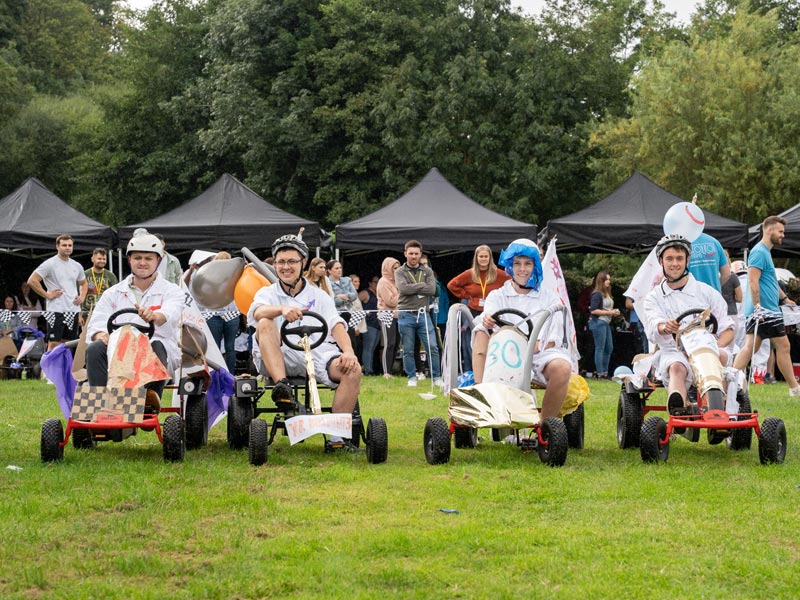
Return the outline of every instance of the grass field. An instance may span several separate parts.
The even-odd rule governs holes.
[[[785,465],[760,466],[757,449],[735,453],[721,446],[675,440],[667,464],[644,465],[637,450],[623,451],[616,448],[615,420],[618,385],[590,380],[592,395],[586,407],[586,450],[571,451],[563,469],[546,468],[535,453],[523,453],[514,447],[484,442],[475,450],[453,450],[450,464],[433,467],[424,462],[422,431],[429,416],[446,416],[447,399],[424,400],[401,379],[366,378],[360,399],[364,416],[384,416],[390,434],[388,463],[370,466],[363,455],[325,455],[320,437],[292,447],[281,437],[270,448],[268,465],[251,468],[245,452],[230,451],[226,443],[224,421],[212,430],[208,447],[187,453],[185,463],[165,464],[155,433],[142,433],[124,442],[81,451],[68,446],[62,463],[44,465],[38,460],[41,421],[59,414],[53,388],[38,381],[0,381],[0,466],[15,465],[23,470],[2,469],[0,488],[0,598],[672,598],[796,598],[798,591],[800,465],[794,447],[800,427],[800,404],[789,400],[785,384],[752,387],[752,404],[763,416],[780,416],[787,424],[789,450]]]

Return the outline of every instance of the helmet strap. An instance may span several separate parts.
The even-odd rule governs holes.
[[[678,277],[674,279],[670,278],[666,271],[662,265],[662,270],[664,277],[668,284],[676,283],[681,280],[688,276],[689,272],[688,268],[685,268],[683,273]]]

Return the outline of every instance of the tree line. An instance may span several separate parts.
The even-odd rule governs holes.
[[[505,0],[162,0],[140,13],[117,0],[0,0],[0,194],[6,195],[31,174],[88,215],[116,227],[150,218],[184,203],[227,171],[277,206],[330,227],[368,213],[397,198],[435,165],[458,188],[490,209],[538,225],[591,204],[637,169],[684,198],[698,191],[704,208],[750,223],[795,204],[800,183],[797,19],[800,0],[744,2],[706,0],[688,26],[678,25],[660,3],[641,0],[551,0],[540,17],[524,17]]]

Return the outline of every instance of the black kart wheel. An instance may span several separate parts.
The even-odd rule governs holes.
[[[388,433],[385,419],[374,417],[369,419],[366,432],[366,455],[368,463],[373,464],[380,464],[386,462],[388,455]]]
[[[186,446],[186,441],[184,423],[180,416],[176,414],[171,414],[166,418],[162,427],[163,449],[163,457],[165,462],[182,462],[184,458]]]
[[[649,417],[642,425],[640,436],[640,450],[642,460],[647,463],[664,462],[667,460],[669,453],[669,442],[661,445],[662,440],[666,440],[667,424],[661,417]]]
[[[356,447],[360,447],[361,440],[364,435],[364,430],[363,421],[361,415],[359,402],[357,401],[352,413],[351,442],[352,445]]]
[[[634,448],[639,447],[641,430],[643,417],[643,404],[639,394],[629,393],[623,388],[620,393],[617,411],[617,442],[620,449]]]
[[[541,433],[542,442],[539,443],[537,448],[539,457],[542,462],[552,467],[563,466],[566,460],[569,445],[566,427],[561,419],[554,417],[548,417],[539,425]]]
[[[71,435],[74,449],[91,449],[96,447],[96,442],[93,437],[91,429],[79,428],[73,428]]]
[[[764,420],[761,426],[761,435],[759,439],[759,457],[761,464],[779,464],[784,462],[787,448],[786,431],[784,423],[780,418],[771,417]]]
[[[186,435],[186,448],[191,450],[201,448],[207,444],[208,436],[208,407],[205,393],[200,395],[190,396],[186,399],[185,409]]]
[[[424,449],[427,462],[432,465],[449,463],[451,447],[449,427],[446,421],[439,417],[427,419],[424,431]]]
[[[41,444],[40,448],[41,454],[41,458],[43,462],[56,462],[63,460],[63,447],[61,444],[64,439],[64,434],[62,422],[56,418],[49,418],[43,424],[41,432]]]
[[[474,427],[460,426],[456,426],[454,430],[454,444],[455,448],[464,449],[473,449],[477,447],[478,441],[478,429]]]
[[[249,441],[249,430],[251,421],[254,419],[254,409],[252,400],[246,397],[240,397],[234,396],[230,398],[227,417],[227,438],[230,449],[239,450],[248,447]]]
[[[563,421],[567,431],[568,441],[569,448],[579,450],[584,448],[584,429],[585,431],[584,418],[585,414],[584,409],[584,404],[580,404],[575,411],[563,417]]]
[[[747,450],[751,449],[753,429],[750,427],[745,429],[733,429],[726,442],[729,449],[735,451]],[[751,414],[752,410],[749,398],[749,394],[746,391],[742,390],[737,393],[737,400],[739,404],[738,412],[741,414]]]
[[[265,464],[268,459],[268,433],[267,422],[262,419],[254,419],[250,422],[249,429],[249,442],[248,449],[249,461],[251,465],[258,466]]]

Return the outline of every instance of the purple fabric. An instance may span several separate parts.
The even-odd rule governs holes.
[[[208,417],[209,431],[212,426],[223,413],[227,412],[229,401],[234,392],[234,377],[225,369],[211,370],[211,381],[208,389],[206,393],[206,397],[208,408]]]
[[[71,350],[62,344],[51,351],[45,352],[41,358],[40,365],[47,378],[55,384],[57,399],[65,419],[69,419],[73,403],[74,395],[77,383],[73,376],[71,371],[73,360]]]

